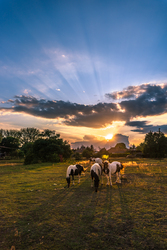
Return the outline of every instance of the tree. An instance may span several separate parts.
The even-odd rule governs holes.
[[[31,151],[33,147],[33,143],[31,142],[26,142],[28,143],[24,143],[22,147],[21,148],[21,149],[24,153],[24,155],[27,155],[29,151]]]
[[[29,142],[35,142],[40,136],[40,131],[38,129],[34,128],[24,128],[20,130],[21,136],[21,138],[20,139],[22,144]]]
[[[0,129],[0,137],[4,138],[7,137],[13,137],[19,139],[20,139],[21,135],[20,131],[16,130],[8,130]]]
[[[89,147],[87,146],[82,153],[82,156],[87,158],[88,160],[92,155],[93,157],[94,149],[92,145]]]
[[[144,142],[143,142],[139,144],[136,148],[137,151],[139,151],[143,152],[144,148]]]
[[[15,155],[17,151],[17,150],[19,147],[19,140],[16,138],[9,136],[10,137],[3,138],[0,144],[2,153],[6,152],[8,156],[9,155]]]
[[[146,157],[155,158],[163,158],[167,152],[167,139],[163,133],[159,130],[159,132],[153,132],[151,131],[147,134],[146,134],[143,147],[143,152]]]
[[[76,152],[74,155],[76,161],[77,159],[77,161],[82,159],[81,154],[78,153],[80,152]]]
[[[0,143],[1,143],[3,136],[2,135],[2,131],[0,129]]]
[[[55,130],[51,131],[53,130],[46,129],[43,131],[42,132],[40,135],[41,137],[46,138],[54,137],[55,135]]]
[[[67,142],[62,139],[59,138],[59,134],[55,136],[48,139],[42,139],[42,138],[37,140],[33,143],[32,144],[32,148],[31,145],[29,145],[30,147],[26,154],[25,160],[24,164],[29,164],[41,162],[59,162],[60,160],[60,156],[61,156],[65,159],[69,158],[71,154],[71,151],[70,146]]]
[[[104,154],[105,155],[109,155],[108,151],[104,148],[101,149],[93,156],[96,157],[102,158]]]
[[[83,150],[85,151],[82,152],[82,156],[87,158],[88,160],[92,155],[92,151],[87,148]]]

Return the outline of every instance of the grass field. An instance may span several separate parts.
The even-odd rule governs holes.
[[[75,185],[67,188],[65,177],[66,169],[69,163],[24,165],[15,162],[15,163],[0,161],[0,249],[5,250],[43,250],[47,249],[54,250],[75,250],[112,249],[116,250],[121,249],[153,249],[157,250],[162,249],[167,249],[167,159],[161,160],[135,159],[132,162],[127,159],[120,159],[125,166],[122,175],[122,184],[115,184],[111,187],[105,185],[101,185],[97,194],[91,186],[90,167],[82,177],[79,185],[75,177]],[[81,162],[85,167],[88,166],[88,162]],[[112,178],[114,183],[115,177]]]

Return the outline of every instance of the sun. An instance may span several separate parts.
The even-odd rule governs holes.
[[[111,138],[112,140],[113,134],[108,134],[109,135],[105,136],[105,139],[110,140]]]

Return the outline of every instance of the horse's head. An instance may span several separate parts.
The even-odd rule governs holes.
[[[104,173],[107,174],[108,174],[109,170],[108,168],[109,164],[109,161],[105,160],[103,164],[104,166]]]
[[[91,157],[90,157],[89,161],[90,163],[95,162],[95,158]]]
[[[85,172],[86,170],[87,169],[82,166],[81,167],[81,173],[82,171]]]
[[[120,169],[123,169],[124,167],[122,163]]]
[[[81,172],[85,172],[86,171],[86,167],[85,169],[82,165],[77,164],[76,166],[78,170],[78,173],[81,174]]]

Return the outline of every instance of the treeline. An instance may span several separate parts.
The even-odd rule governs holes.
[[[77,160],[81,160],[83,156],[84,158],[97,157],[101,157],[105,155],[112,157],[105,148],[102,149],[96,152],[93,146],[87,147],[81,146],[82,152],[77,152],[77,150],[72,150],[69,143],[60,138],[60,134],[56,134],[54,130],[50,130],[46,129],[41,131],[35,128],[23,128],[19,130],[8,130],[0,129],[0,155],[2,158],[2,155],[9,159],[15,157],[24,158],[24,163],[29,164],[41,162],[57,162],[68,159],[71,155]],[[131,151],[133,155],[136,150],[142,152],[142,157],[158,158],[162,158],[167,157],[167,138],[160,130],[157,132],[153,132],[151,131],[145,135],[145,139],[141,144],[136,147],[134,146]],[[114,147],[126,148],[125,143],[119,143]],[[124,155],[117,155],[117,157]]]
[[[60,138],[60,134],[56,134],[54,130],[50,130],[46,129],[41,132],[35,128],[25,128],[18,130],[8,130],[0,129],[0,152],[5,155],[9,157],[15,157],[24,158],[24,163],[29,164],[41,162],[58,162],[62,160],[62,159],[66,159],[70,157],[71,153],[70,144],[66,141]]]
[[[140,144],[136,148],[134,144],[133,147],[129,149],[127,149],[127,152],[123,153],[113,153],[115,154],[110,153],[104,148],[95,153],[95,151],[92,144],[90,147],[87,147],[81,146],[80,151],[81,149],[82,153],[77,152],[77,150],[74,151],[74,155],[77,160],[80,160],[82,156],[83,157],[89,158],[90,157],[98,157],[103,158],[101,157],[107,156],[111,158],[114,157],[124,157],[129,156],[134,157],[138,156],[148,158],[162,158],[167,157],[167,137],[160,130],[157,132],[153,132],[151,131],[145,135],[144,141]],[[114,147],[117,148],[122,149],[126,149],[126,147],[124,143],[116,143],[118,144]]]
[[[109,152],[109,151],[104,148],[102,148],[97,151],[95,150],[93,145],[85,147],[83,144],[80,148],[78,147],[77,149],[73,149],[73,155],[71,156],[75,157],[76,160],[81,160],[83,158],[89,159],[90,157],[97,158],[101,158],[106,159],[115,157],[125,157],[129,154],[127,149],[125,143],[117,143],[114,148],[118,149],[118,151],[123,148],[125,153],[114,153],[114,154]]]
[[[162,158],[167,157],[167,137],[159,130],[158,132],[154,132],[150,131],[150,132],[146,134],[145,138],[143,143],[141,143],[138,147],[137,145],[137,149],[142,151],[144,157],[155,158]]]

